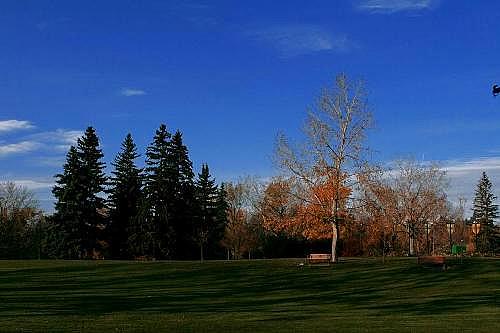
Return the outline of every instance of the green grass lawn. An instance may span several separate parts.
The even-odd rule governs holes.
[[[268,260],[196,263],[192,262],[44,261],[0,261],[0,331],[87,331],[104,332],[153,331],[184,332],[362,332],[386,331],[399,332],[500,332],[500,259],[468,259],[454,265],[445,271],[420,266],[412,259],[393,259],[382,265],[380,259],[347,259],[342,263],[328,267],[298,267],[299,260]]]

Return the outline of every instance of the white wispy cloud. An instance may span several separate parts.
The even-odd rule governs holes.
[[[488,172],[495,171],[500,172],[500,157],[485,157],[481,158],[467,160],[453,160],[445,162],[443,167],[447,172],[448,174],[459,175],[466,174],[471,172],[475,172],[480,173],[484,171]]]
[[[122,90],[121,88],[120,94],[127,97],[136,96],[146,95],[146,91],[140,89],[124,88]]]
[[[431,135],[444,137],[453,134],[460,134],[466,132],[470,133],[477,132],[481,133],[490,132],[497,132],[500,128],[500,123],[496,122],[495,119],[480,119],[462,118],[460,119],[427,119],[426,121],[416,122],[417,130],[426,136]]]
[[[54,19],[41,21],[35,24],[35,28],[40,32],[42,32],[48,29],[49,28],[61,28],[60,25],[71,21],[71,18],[67,17],[60,17]]]
[[[37,165],[49,167],[54,168],[59,168],[64,165],[66,159],[64,155],[65,154],[56,154],[58,155],[50,156],[41,156],[35,157],[33,158],[33,162]]]
[[[44,154],[51,153],[58,153],[67,151],[71,145],[76,145],[77,139],[83,135],[83,131],[78,130],[74,130],[56,129],[58,130],[35,133],[21,138],[16,142],[12,143],[0,142],[0,157],[4,157],[16,154],[27,153],[37,151]]]
[[[190,1],[183,1],[177,2],[171,1],[171,14],[175,16],[184,20],[190,24],[196,27],[203,28],[207,28],[216,25],[218,22],[214,8],[209,4]]]
[[[292,57],[300,55],[326,51],[347,52],[355,45],[344,35],[335,36],[328,31],[318,26],[301,24],[302,25],[284,25],[268,27],[262,29],[258,29],[247,31],[246,35],[251,38],[268,44],[277,50],[282,57]]]
[[[55,129],[57,130],[37,133],[30,136],[29,139],[38,142],[46,148],[55,150],[60,151],[64,151],[68,150],[70,146],[76,144],[79,137],[80,137],[84,134],[83,131],[77,130]]]
[[[437,4],[438,0],[361,0],[358,5],[358,9],[374,13],[385,13],[390,14],[398,12],[409,11],[417,11],[434,8]]]
[[[21,141],[21,142],[5,144],[0,144],[0,157],[4,157],[9,155],[29,152],[33,151],[39,148],[39,143],[34,141]]]
[[[55,185],[54,181],[43,180],[31,179],[9,179],[11,180],[6,180],[9,181],[14,182],[16,185],[25,187],[30,190],[49,189],[50,189]]]
[[[34,126],[31,122],[22,120],[4,120],[0,121],[0,133],[10,132],[12,131],[30,129],[34,127]]]
[[[48,22],[46,21],[42,21],[38,23],[35,26],[37,30],[41,31],[45,30],[48,26]]]

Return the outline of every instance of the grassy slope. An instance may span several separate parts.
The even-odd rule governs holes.
[[[500,332],[500,259],[468,260],[445,271],[419,267],[414,259],[395,259],[384,265],[373,259],[353,259],[331,267],[297,267],[298,260],[285,260],[193,263],[189,262],[108,262],[48,261],[0,261],[0,331],[67,331],[72,330],[95,331],[140,331],[161,330],[173,332],[209,331],[266,332],[338,331],[369,332],[376,331],[411,332],[430,331],[457,332]]]

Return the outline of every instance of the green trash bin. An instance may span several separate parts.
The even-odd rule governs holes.
[[[454,255],[458,255],[462,254],[466,252],[466,247],[462,245],[454,244],[452,247],[452,254]]]

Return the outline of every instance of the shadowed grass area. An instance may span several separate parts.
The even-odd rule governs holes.
[[[376,331],[409,332],[441,331],[446,332],[500,332],[500,259],[466,259],[461,263],[457,260],[447,271],[419,266],[414,258],[388,260],[384,266],[378,259],[347,259],[340,263],[329,267],[298,267],[299,260],[275,260],[199,262],[38,261],[0,261],[0,331],[99,331],[240,332],[294,332],[325,331],[372,332]]]

